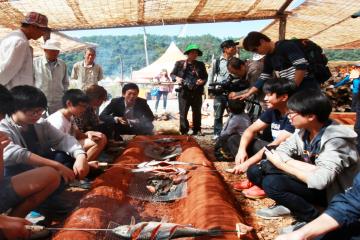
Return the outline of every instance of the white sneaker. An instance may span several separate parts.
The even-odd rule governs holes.
[[[275,205],[268,208],[264,208],[256,211],[256,215],[264,219],[277,219],[290,214],[291,213],[289,209],[284,206],[280,205]]]
[[[212,140],[216,140],[221,136],[218,135],[214,135],[212,139]]]
[[[308,223],[304,222],[301,222],[297,221],[295,222],[290,225],[286,227],[281,228],[279,232],[279,235],[286,234],[293,232],[299,229]]]

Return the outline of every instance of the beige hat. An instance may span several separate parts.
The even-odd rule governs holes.
[[[44,49],[51,50],[56,50],[61,51],[61,46],[60,42],[57,41],[52,39],[50,39],[46,41],[45,44],[42,45],[43,50]]]

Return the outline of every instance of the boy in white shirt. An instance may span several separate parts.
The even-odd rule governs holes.
[[[75,137],[83,147],[87,154],[87,158],[89,162],[96,160],[97,158],[105,147],[107,142],[106,136],[100,132],[93,131],[89,131],[82,133],[78,128],[74,120],[74,117],[78,117],[82,115],[85,111],[88,104],[89,100],[86,94],[79,89],[72,89],[67,91],[66,91],[62,99],[63,108],[52,114],[47,119],[50,124],[61,131],[71,135]]]

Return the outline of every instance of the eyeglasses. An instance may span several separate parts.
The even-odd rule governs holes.
[[[298,115],[300,115],[300,113],[294,111],[290,111],[287,113],[288,117],[289,118],[293,118]]]
[[[43,108],[35,108],[37,109],[27,110],[26,109],[25,114],[28,116],[34,117],[37,116],[42,115],[44,114],[46,110]]]

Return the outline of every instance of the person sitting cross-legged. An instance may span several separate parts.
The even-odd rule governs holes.
[[[106,136],[100,132],[94,131],[89,131],[82,133],[77,126],[75,122],[74,117],[79,117],[84,113],[88,106],[89,99],[85,93],[79,89],[71,89],[66,91],[62,98],[63,108],[52,114],[47,118],[48,122],[53,126],[64,133],[69,134],[75,137],[83,147],[87,154],[87,160],[90,162],[95,161],[105,147],[107,142]]]
[[[263,146],[275,146],[286,140],[295,130],[286,115],[288,110],[286,105],[289,97],[295,92],[295,85],[289,80],[283,78],[279,79],[268,80],[265,84],[263,88],[264,93],[266,94],[264,100],[269,108],[260,116],[260,118],[247,128],[242,135],[234,135],[230,137],[228,141],[230,150],[235,156],[235,161],[236,165],[231,171],[236,174],[246,173],[249,168],[262,160],[264,152]],[[244,195],[249,198],[258,198],[265,197],[265,192],[257,186],[247,180],[232,184],[235,190],[243,190]],[[270,130],[270,137],[265,137],[266,130]],[[261,136],[260,132],[264,132]]]
[[[359,157],[356,148],[356,134],[352,129],[338,124],[329,118],[332,108],[329,99],[318,91],[312,91],[301,91],[294,94],[288,101],[288,116],[293,125],[301,131],[294,134],[274,150],[265,150],[266,160],[249,168],[247,172],[248,178],[255,184],[263,188],[267,195],[277,203],[289,208],[296,220],[293,224],[282,229],[281,234],[293,231],[318,217],[320,213],[316,206],[326,206],[335,194],[343,192],[352,185],[353,179],[360,170]]]
[[[8,216],[4,215],[0,215],[0,238],[13,239],[26,238],[30,236],[30,232],[24,226],[32,224],[23,218],[52,194],[58,187],[60,183],[60,173],[54,168],[46,166],[42,167],[38,167],[18,174],[11,177],[4,177],[4,165],[3,156],[4,150],[9,144],[11,140],[6,133],[0,131],[0,213],[8,212]],[[0,120],[4,118],[5,114],[10,114],[13,106],[13,99],[9,91],[4,86],[0,85]]]
[[[66,183],[73,181],[75,178],[82,179],[88,174],[89,168],[85,152],[75,138],[56,129],[47,120],[40,118],[47,108],[47,101],[45,95],[38,89],[31,86],[24,85],[15,87],[10,90],[14,99],[14,108],[11,114],[6,116],[0,123],[0,131],[4,132],[8,135],[10,142],[4,150],[4,171],[5,177],[11,177],[24,172],[41,167],[50,167],[55,169],[62,176],[62,181],[54,196],[58,196],[64,189]],[[54,206],[55,201],[47,201],[49,208]],[[48,179],[45,183],[49,183]]]

